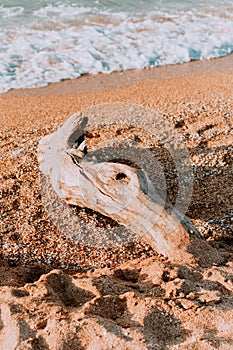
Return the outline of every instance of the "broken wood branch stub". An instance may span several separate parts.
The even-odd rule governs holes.
[[[173,262],[192,264],[199,262],[203,264],[213,261],[213,255],[217,253],[204,241],[189,219],[170,206],[167,210],[164,201],[153,189],[153,185],[145,172],[141,169],[136,169],[131,166],[114,162],[109,162],[86,161],[84,151],[85,146],[83,136],[87,122],[87,118],[83,117],[81,113],[77,113],[69,118],[58,131],[49,136],[45,136],[40,142],[38,149],[38,159],[41,171],[49,177],[53,188],[57,195],[69,204],[92,209],[113,219],[141,237],[159,253],[163,255]]]

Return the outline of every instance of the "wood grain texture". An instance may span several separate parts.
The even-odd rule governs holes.
[[[38,159],[41,171],[50,178],[52,186],[57,195],[69,204],[92,209],[113,219],[141,237],[159,253],[163,255],[173,262],[191,264],[199,263],[203,264],[211,262],[217,257],[216,251],[204,241],[189,219],[166,203],[166,210],[164,200],[153,190],[153,185],[145,172],[140,169],[136,169],[127,165],[118,163],[88,161],[75,155],[79,145],[78,140],[82,139],[87,120],[80,112],[69,118],[56,132],[41,139],[38,149]]]

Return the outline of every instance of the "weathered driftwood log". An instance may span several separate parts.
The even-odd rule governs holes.
[[[192,264],[198,262],[202,264],[212,262],[219,259],[217,252],[203,240],[189,219],[172,208],[165,209],[163,200],[153,191],[153,186],[146,173],[141,170],[119,163],[86,161],[82,158],[83,146],[83,136],[87,118],[83,118],[82,113],[77,113],[69,118],[58,131],[49,136],[45,136],[40,142],[38,149],[38,159],[42,172],[50,178],[53,188],[60,197],[70,204],[90,208],[115,220],[126,227],[149,243],[158,253],[168,257],[172,262]]]

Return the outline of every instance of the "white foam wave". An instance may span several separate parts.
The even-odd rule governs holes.
[[[19,15],[23,13],[24,11],[24,7],[19,6],[5,7],[2,5],[0,5],[0,16],[3,18],[14,17]]]
[[[184,10],[159,10],[134,16],[124,13],[100,13],[94,8],[60,4],[55,6],[51,4],[40,9],[34,10],[34,20],[26,25],[4,28],[0,33],[0,91],[6,91],[12,88],[42,86],[62,79],[78,77],[83,74],[88,73],[110,72],[123,70],[187,62],[191,60],[212,58],[230,54],[233,50],[233,30],[232,21],[233,11],[221,11],[215,7],[204,10],[197,8],[188,11]]]
[[[92,9],[88,7],[60,4],[59,4],[55,6],[51,4],[48,5],[33,12],[34,16],[45,18],[53,16],[58,16],[61,18],[72,18],[78,16],[76,15],[85,14],[89,14],[92,10]]]

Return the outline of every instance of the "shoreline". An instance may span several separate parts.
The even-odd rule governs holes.
[[[186,64],[131,71],[113,73],[109,75],[102,74],[84,76],[80,78],[57,83],[53,83],[46,87],[14,90],[0,94],[0,126],[2,130],[17,127],[21,129],[39,127],[47,125],[55,128],[71,115],[76,112],[97,104],[120,102],[124,102],[143,105],[154,109],[162,115],[183,114],[190,104],[203,104],[208,105],[212,99],[224,98],[232,109],[233,63],[233,54],[222,58],[206,61],[190,62]]]
[[[31,88],[26,88],[12,89],[6,92],[0,93],[0,97],[5,95],[9,96],[28,95],[43,95],[50,94],[55,95],[75,93],[92,92],[104,89],[109,89],[118,88],[122,86],[143,82],[154,80],[157,81],[172,78],[176,78],[216,72],[228,72],[233,71],[233,54],[218,58],[207,60],[193,61],[185,63],[139,69],[119,72],[92,74],[86,74],[74,79],[66,79],[59,82],[51,82],[46,86]]]

